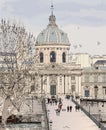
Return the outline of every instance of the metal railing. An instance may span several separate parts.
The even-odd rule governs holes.
[[[47,113],[46,102],[44,98],[42,100],[42,108],[44,113],[45,121],[45,126],[46,126],[45,130],[50,130],[49,125],[49,121]]]
[[[103,126],[100,121],[99,121],[92,115],[87,111],[76,101],[72,98],[72,100],[77,106],[78,104],[80,108],[92,121],[100,128],[102,129],[100,130],[106,130],[106,127]]]

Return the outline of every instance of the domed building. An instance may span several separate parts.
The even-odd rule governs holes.
[[[34,70],[35,68],[39,77],[39,79],[35,85],[36,88],[36,84],[39,85],[39,89],[41,94],[44,93],[48,96],[52,96],[52,95],[56,96],[57,95],[68,94],[77,95],[81,95],[81,72],[80,65],[73,63],[71,63],[70,52],[70,45],[68,37],[66,33],[60,29],[59,29],[57,24],[56,23],[56,18],[53,13],[53,11],[51,11],[51,14],[49,18],[49,22],[47,26],[38,36],[36,40],[36,46],[35,44],[36,51],[35,58],[36,62]]]
[[[37,52],[36,52],[40,57],[39,61],[37,62],[42,63],[48,64],[51,63],[68,63],[68,58],[70,47],[69,41],[66,33],[65,33],[61,30],[60,30],[56,24],[56,19],[54,15],[53,16],[53,12],[49,18],[49,23],[46,29],[45,29],[38,35],[36,43],[36,48]]]

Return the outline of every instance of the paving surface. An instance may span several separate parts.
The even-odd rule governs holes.
[[[51,129],[52,130],[100,130],[100,127],[99,129],[97,125],[96,127],[96,124],[80,110],[78,111],[75,110],[75,105],[70,99],[68,100],[63,97],[62,99],[63,107],[62,105],[62,110],[60,111],[60,115],[58,114],[56,114],[56,109],[58,108],[58,104],[56,105],[54,104],[50,105],[52,104],[47,104],[47,108],[48,112],[49,121],[53,123],[50,123]],[[72,106],[72,110],[71,112],[67,112],[67,106]]]

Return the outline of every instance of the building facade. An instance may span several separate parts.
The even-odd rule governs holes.
[[[83,97],[85,97],[88,98],[86,97],[93,99],[91,98],[96,99],[106,99],[106,61],[104,60],[100,60],[96,62],[93,66],[82,70],[82,93]]]
[[[80,53],[72,54],[71,49],[71,45],[68,38],[66,33],[60,29],[56,23],[56,19],[52,11],[51,10],[51,14],[49,18],[49,22],[47,26],[44,30],[40,32],[36,40],[35,49],[35,56],[32,57],[32,53],[27,53],[29,52],[27,47],[22,44],[20,44],[19,50],[19,54],[17,55],[13,53],[0,52],[0,61],[1,81],[2,81],[3,77],[2,76],[7,74],[8,73],[9,73],[11,78],[12,74],[8,71],[6,70],[13,70],[17,67],[21,73],[25,72],[25,71],[29,73],[29,76],[28,74],[24,77],[22,83],[21,81],[20,86],[24,86],[25,88],[25,93],[27,93],[39,96],[51,96],[72,95],[75,97],[77,96],[85,98],[91,98],[96,99],[100,98],[102,99],[106,99],[106,55],[102,56],[90,56],[89,54],[85,53]],[[11,84],[11,81],[6,85]],[[0,81],[0,86],[2,86],[2,82],[1,83]],[[3,87],[6,87],[5,83]]]
[[[48,24],[46,29],[45,29],[39,34],[37,38],[35,48],[36,48],[35,61],[36,59],[35,68],[33,69],[38,70],[40,86],[40,93],[44,93],[48,96],[57,95],[67,94],[76,95],[80,95],[81,93],[81,69],[79,64],[75,64],[74,62],[70,62],[70,44],[66,33],[65,33],[60,29],[59,29],[57,24],[56,23],[56,19],[52,11],[51,14],[49,18],[49,24]]]

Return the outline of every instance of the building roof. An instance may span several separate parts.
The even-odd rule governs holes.
[[[0,56],[16,56],[16,53],[12,52],[0,52]]]
[[[60,29],[58,27],[56,23],[56,18],[53,14],[53,12],[52,12],[49,18],[49,25],[48,23],[47,28],[42,31],[38,36],[36,42],[37,45],[52,44],[66,44],[64,45],[68,44],[69,46],[69,40],[66,33],[65,33]]]
[[[95,63],[95,65],[106,65],[106,60],[97,60]]]

